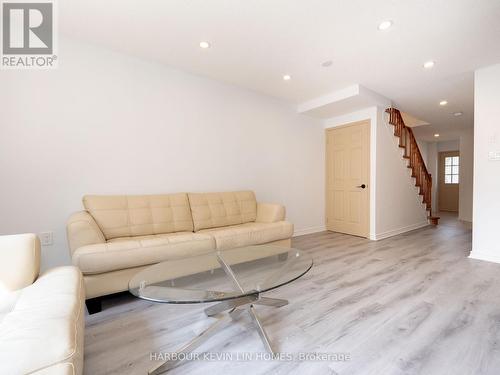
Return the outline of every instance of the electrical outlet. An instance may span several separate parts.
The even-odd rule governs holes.
[[[44,246],[48,246],[53,245],[53,232],[42,232],[39,234],[41,245]]]

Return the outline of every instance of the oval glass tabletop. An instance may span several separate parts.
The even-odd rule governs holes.
[[[260,293],[268,291],[291,282],[304,275],[312,267],[313,261],[310,255],[300,250],[268,245],[259,245],[214,252],[195,256],[162,262],[144,269],[133,277],[129,283],[129,289],[132,294],[140,298],[156,302],[171,303],[197,303],[222,301]]]

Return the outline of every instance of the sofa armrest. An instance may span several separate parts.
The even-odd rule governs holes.
[[[279,204],[265,203],[257,203],[257,213],[256,222],[265,223],[270,223],[274,222],[283,221],[285,218],[286,211],[284,206]]]
[[[85,288],[81,272],[74,266],[61,266],[44,271],[33,284],[25,288],[19,293],[15,306],[9,311],[2,311],[6,314],[2,322],[0,338],[0,374],[75,375],[81,375],[83,370],[84,335],[85,315]]]
[[[92,216],[86,211],[81,211],[71,215],[67,224],[67,235],[71,254],[73,254],[75,250],[83,246],[107,242],[102,232]]]
[[[24,288],[30,285],[35,281],[39,274],[40,264],[40,242],[36,234],[24,234],[0,236],[0,292],[5,291],[13,291]]]

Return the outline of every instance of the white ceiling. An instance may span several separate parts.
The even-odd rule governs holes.
[[[191,72],[238,85],[270,95],[286,99],[298,104],[357,83],[392,100],[395,106],[431,124],[415,131],[420,137],[434,140],[432,134],[437,131],[446,135],[473,124],[473,72],[476,68],[500,62],[500,0],[236,0],[65,0],[59,2],[59,26],[62,34],[163,63]],[[395,21],[389,31],[378,31],[377,25],[387,19]],[[434,59],[437,65],[431,70],[422,69],[422,63]],[[200,41],[209,41],[213,47],[203,51],[198,45]],[[320,64],[327,60],[333,60],[332,66],[326,69]],[[281,79],[284,74],[290,74],[293,78],[286,82]],[[441,107],[437,104],[445,98],[449,106]],[[461,117],[452,116],[455,111],[465,112]]]

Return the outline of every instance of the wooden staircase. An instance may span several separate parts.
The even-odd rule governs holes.
[[[419,193],[423,198],[422,203],[426,205],[426,208],[429,213],[428,218],[431,224],[436,225],[438,224],[439,217],[432,215],[432,175],[428,172],[414,136],[412,129],[406,126],[401,115],[400,111],[394,108],[388,108],[385,112],[389,114],[389,123],[394,126],[394,135],[399,138],[399,147],[404,150],[403,158],[408,160],[408,168],[410,168],[412,172],[411,177],[415,178],[415,186],[419,188]]]

